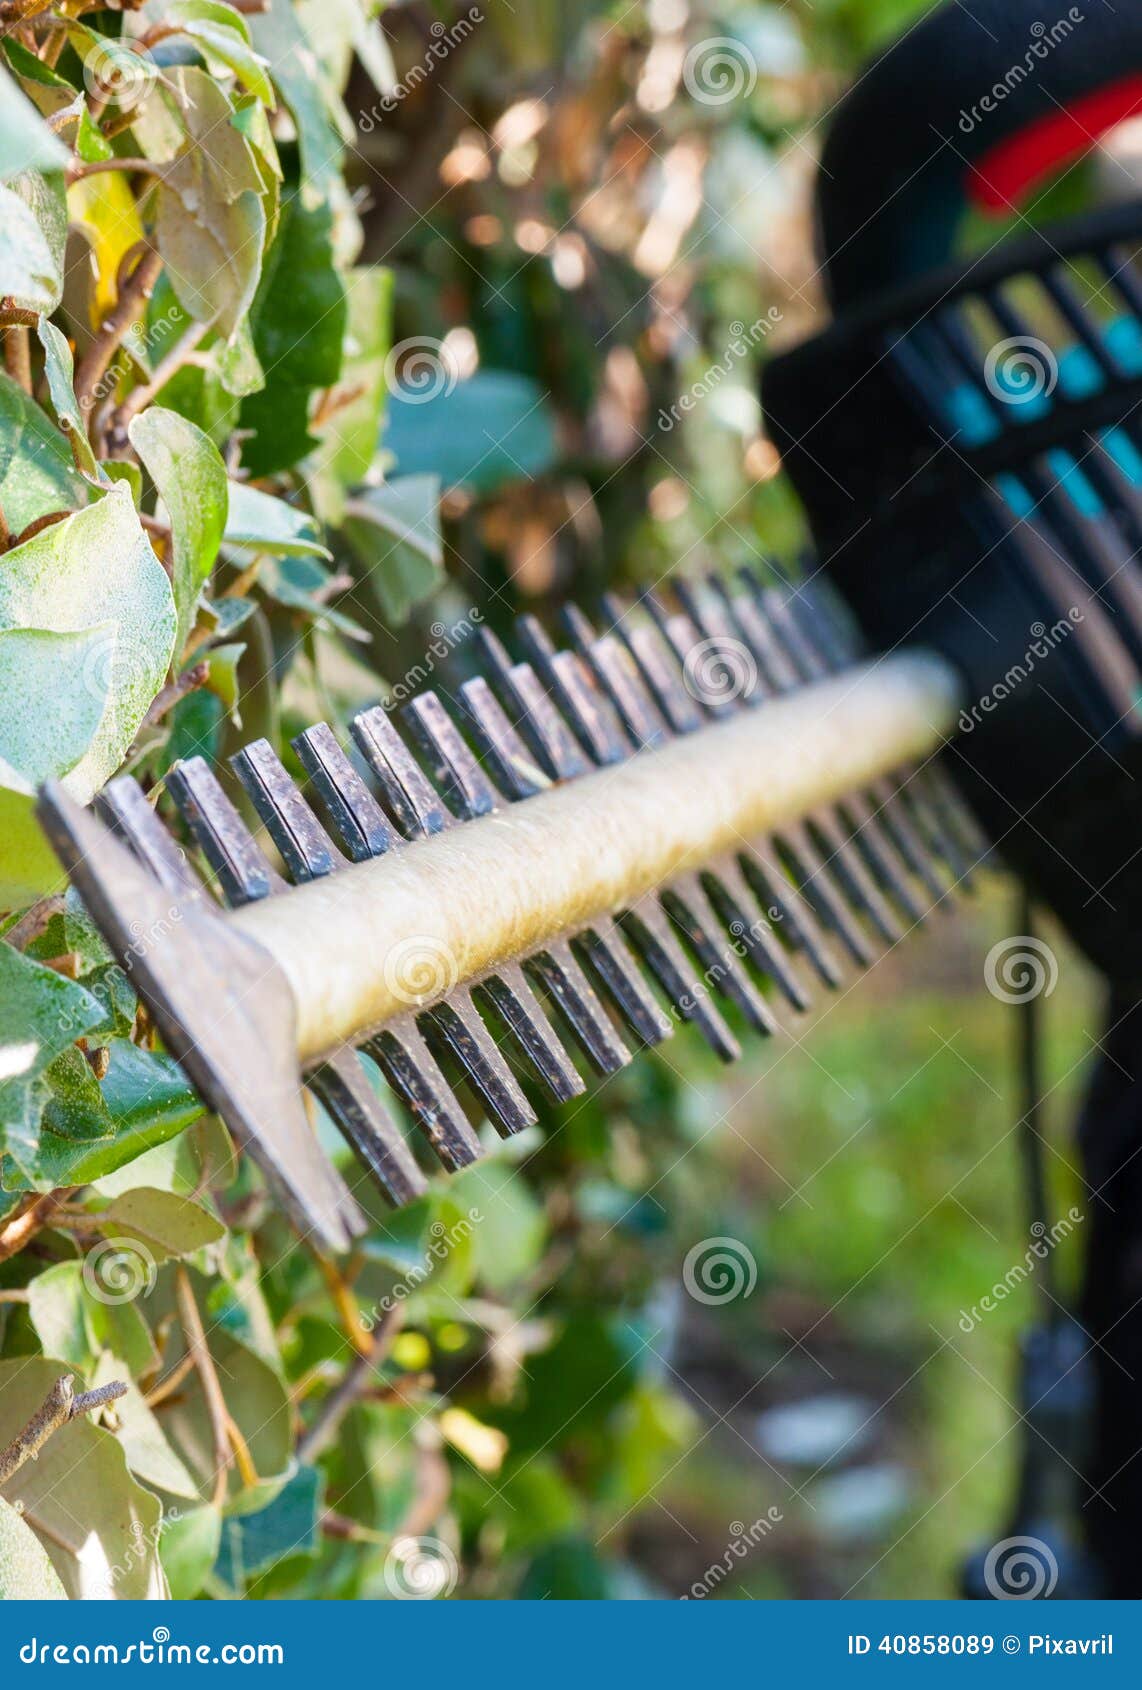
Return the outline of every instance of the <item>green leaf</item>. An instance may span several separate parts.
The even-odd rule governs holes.
[[[402,626],[414,607],[432,595],[444,580],[443,553],[439,517],[440,484],[435,476],[415,474],[363,491],[345,504],[344,533],[364,571],[364,578],[379,602],[383,614],[391,626]]]
[[[490,1289],[499,1293],[526,1277],[536,1266],[544,1249],[547,1227],[543,1209],[524,1184],[492,1159],[460,1172],[449,1185],[449,1197],[471,1218],[478,1278]]]
[[[286,607],[300,611],[312,619],[315,626],[335,630],[351,640],[367,641],[370,636],[355,622],[330,606],[320,594],[324,594],[332,577],[314,557],[266,558],[259,574],[259,584],[267,595]]]
[[[0,68],[0,181],[7,181],[30,169],[62,171],[68,162],[68,151],[43,121],[36,109],[21,91],[7,70]]]
[[[250,17],[251,37],[255,48],[269,64],[271,75],[297,128],[301,158],[302,195],[311,206],[328,197],[339,185],[338,167],[343,146],[330,93],[324,86],[317,58],[299,22],[291,0],[271,0],[267,9]]]
[[[230,1589],[241,1594],[249,1579],[283,1557],[296,1554],[313,1556],[319,1545],[318,1519],[322,1505],[323,1480],[320,1471],[313,1467],[300,1467],[267,1508],[224,1521],[215,1575]]]
[[[394,454],[401,474],[436,473],[445,487],[464,485],[483,495],[512,480],[535,477],[550,468],[556,458],[555,424],[543,390],[529,378],[502,371],[480,370],[469,379],[454,385],[447,379],[433,392],[397,386],[390,395],[383,445]]]
[[[33,783],[64,775],[83,758],[101,722],[107,703],[108,676],[104,659],[108,641],[114,637],[115,623],[107,621],[96,627],[62,632],[37,627],[4,629],[0,634],[0,758]]]
[[[236,110],[220,85],[202,71],[187,66],[176,73],[187,140],[163,170],[158,193],[157,242],[175,292],[182,306],[194,320],[214,324],[227,341],[235,334],[252,303],[258,285],[267,227],[261,171],[250,146],[232,122]]]
[[[327,421],[315,430],[321,441],[314,478],[316,486],[322,489],[321,514],[327,521],[338,522],[341,514],[342,491],[363,482],[373,466],[386,391],[385,368],[391,340],[392,273],[385,268],[355,268],[347,276],[348,313],[341,370]]]
[[[229,717],[237,726],[241,726],[240,701],[240,688],[238,670],[241,659],[247,648],[243,642],[211,646],[207,656],[208,672],[205,684],[210,691],[224,706]]]
[[[40,1112],[47,1094],[42,1078],[52,1061],[102,1017],[102,1006],[83,987],[20,954],[9,945],[0,942],[0,1002],[4,1007],[0,1041],[0,1143],[19,1160],[35,1157]]]
[[[150,1488],[181,1498],[198,1500],[198,1488],[186,1466],[170,1445],[157,1418],[130,1376],[130,1370],[122,1360],[109,1351],[103,1351],[92,1378],[92,1387],[118,1380],[127,1384],[127,1393],[116,1401],[115,1412],[118,1427],[115,1435],[123,1450],[131,1473]]]
[[[141,1244],[158,1264],[171,1258],[188,1256],[224,1237],[225,1229],[218,1220],[199,1204],[169,1192],[146,1188],[135,1188],[119,1195],[93,1218],[106,1238],[125,1238]]]
[[[21,1506],[25,1524],[37,1535],[68,1595],[73,1598],[159,1599],[169,1595],[156,1550],[162,1516],[159,1502],[129,1475],[123,1451],[113,1435],[82,1415],[64,1425],[48,1439],[35,1461],[26,1462],[5,1486],[6,1501]],[[56,1361],[26,1356],[0,1363],[0,1447],[8,1443],[38,1411],[63,1371]]]
[[[26,526],[49,512],[74,509],[87,503],[88,488],[74,467],[73,457],[66,440],[41,409],[8,375],[0,370],[0,503],[12,534],[17,536]]]
[[[195,621],[200,593],[214,565],[227,518],[228,483],[224,464],[216,446],[199,428],[174,412],[153,404],[130,422],[128,434],[162,498],[172,526],[173,586],[177,616],[176,653],[182,652]]]
[[[208,1328],[210,1350],[225,1391],[227,1405],[247,1445],[260,1482],[246,1488],[236,1468],[229,1471],[227,1514],[246,1514],[264,1508],[282,1488],[292,1473],[293,1422],[291,1406],[285,1387],[274,1370],[225,1330]],[[216,1471],[210,1418],[197,1371],[188,1377],[179,1396],[163,1412],[165,1434],[196,1478],[203,1501],[213,1498]],[[181,1355],[177,1338],[168,1347],[166,1359],[174,1366]]]
[[[88,1321],[88,1303],[84,1290],[81,1262],[67,1261],[50,1266],[32,1279],[28,1287],[28,1308],[30,1320],[45,1355],[87,1375],[94,1362],[94,1344]]]
[[[19,1184],[34,1183],[40,1190],[83,1184],[107,1178],[182,1132],[202,1115],[203,1107],[175,1062],[163,1053],[143,1050],[126,1039],[116,1038],[108,1043],[109,1067],[100,1087],[111,1129],[102,1138],[80,1142],[54,1134],[50,1119],[42,1121],[37,1157]],[[123,1189],[150,1183],[142,1170],[137,1176],[125,1175]],[[17,1178],[4,1167],[0,1188],[15,1187]]]
[[[95,503],[44,530],[6,554],[0,572],[0,629],[35,628],[61,632],[106,630],[103,653],[87,676],[107,684],[106,706],[88,749],[67,778],[70,792],[83,802],[117,769],[164,677],[171,659],[176,622],[170,584],[141,527],[127,484],[117,483]]]
[[[272,372],[272,380],[264,390],[243,400],[240,425],[255,432],[243,450],[243,465],[254,478],[291,468],[317,444],[308,429],[311,393],[334,386],[340,374],[347,310],[344,283],[334,264],[332,214],[327,204],[308,209],[297,192],[283,200],[280,225],[252,311],[255,352],[264,370]]]
[[[198,1595],[217,1557],[221,1534],[222,1518],[220,1511],[210,1504],[183,1512],[173,1510],[164,1517],[159,1547],[161,1559],[174,1600],[188,1600]]]
[[[62,176],[27,171],[0,186],[0,294],[11,296],[18,307],[48,314],[59,306],[63,285],[63,260],[67,226],[66,203]]]
[[[234,73],[240,83],[268,106],[274,107],[274,94],[265,59],[252,49],[248,27],[242,15],[219,0],[174,0],[162,10],[162,21],[193,40],[201,49],[208,63],[215,61]]]
[[[89,163],[103,161],[114,156],[114,150],[92,118],[85,102],[80,114],[75,146],[78,157],[84,162]]]
[[[79,409],[73,386],[74,368],[71,349],[61,331],[45,317],[41,317],[37,331],[45,357],[45,368],[51,401],[60,427],[70,440],[77,466],[94,479],[99,479],[100,472]]]
[[[327,560],[332,556],[319,538],[316,522],[308,513],[244,483],[235,481],[229,484],[229,504],[224,539],[228,547],[253,552],[266,552],[278,555],[312,556]]]
[[[0,1497],[0,1600],[67,1600],[67,1593],[45,1549],[30,1527],[10,1503]]]

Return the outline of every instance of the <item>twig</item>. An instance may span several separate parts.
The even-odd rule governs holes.
[[[62,914],[66,906],[64,895],[52,894],[41,899],[31,906],[4,934],[4,941],[21,952],[44,932],[56,915]]]
[[[149,381],[133,389],[112,414],[107,430],[109,446],[117,450],[127,444],[127,427],[131,419],[150,402],[187,360],[197,347],[211,325],[207,323],[194,323],[183,335],[177,344],[155,367]]]
[[[316,1255],[317,1264],[338,1314],[345,1337],[360,1356],[368,1358],[372,1347],[371,1337],[363,1327],[357,1302],[349,1285],[342,1277],[335,1264],[320,1255]]]
[[[32,394],[32,370],[28,327],[20,325],[9,325],[4,328],[4,360],[7,373],[28,395]]]
[[[214,1502],[219,1504],[225,1494],[227,1472],[233,1463],[230,1434],[230,1417],[213,1360],[210,1353],[189,1274],[185,1266],[179,1264],[176,1273],[176,1298],[180,1320],[187,1346],[198,1372],[211,1426],[216,1463]]]
[[[102,173],[113,171],[148,174],[157,177],[163,173],[161,165],[141,157],[115,157],[91,161],[73,160],[66,172],[68,184]]]
[[[158,723],[180,699],[203,686],[209,677],[209,661],[203,660],[184,671],[175,680],[160,690],[148,709],[135,740],[141,737],[144,731]]]
[[[121,283],[116,306],[105,320],[82,359],[75,380],[75,391],[81,415],[91,411],[96,389],[128,330],[142,313],[158,279],[162,261],[156,250],[144,246],[142,252],[130,273]]]
[[[7,1260],[21,1251],[37,1233],[49,1225],[59,1205],[61,1193],[52,1192],[30,1199],[20,1213],[0,1230],[0,1262]]]
[[[59,510],[43,514],[28,524],[11,542],[11,547],[17,547],[43,530],[73,514],[70,510]]]
[[[195,1367],[195,1357],[189,1349],[168,1374],[157,1382],[145,1398],[147,1406],[153,1409],[169,1399]]]
[[[75,1395],[73,1376],[64,1374],[52,1387],[42,1406],[17,1436],[0,1454],[0,1485],[6,1484],[27,1460],[37,1458],[39,1451],[54,1432],[71,1420],[105,1404],[116,1400],[126,1394],[127,1385],[119,1381],[112,1382],[87,1392]]]
[[[367,1386],[370,1378],[385,1357],[403,1321],[403,1304],[395,1304],[386,1311],[375,1332],[367,1354],[356,1356],[340,1383],[325,1401],[313,1422],[300,1439],[297,1451],[298,1460],[303,1463],[314,1461],[332,1441],[353,1404]]]

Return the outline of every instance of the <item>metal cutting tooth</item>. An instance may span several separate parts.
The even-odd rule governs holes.
[[[326,724],[319,724],[295,738],[293,745],[348,852],[358,861],[381,854],[403,843],[365,782]],[[486,999],[519,1044],[556,1101],[564,1102],[582,1094],[586,1085],[549,1024],[545,1013],[517,964],[502,964],[497,973],[472,988],[479,999]]]
[[[840,971],[817,931],[818,922],[834,933],[858,967],[869,967],[875,957],[859,925],[833,885],[817,847],[800,824],[792,824],[765,840],[754,840],[739,854],[745,874],[767,907],[777,908],[791,940],[803,948],[823,980],[833,988],[841,983]],[[676,733],[698,731],[705,719],[694,697],[684,683],[682,662],[654,619],[637,619],[608,598],[613,625],[619,628],[644,678]],[[650,595],[644,594],[639,605],[648,612],[655,607]]]
[[[568,947],[554,943],[525,961],[524,967],[548,989],[588,1060],[603,1074],[611,1074],[631,1061],[630,1052],[618,1037]],[[360,748],[382,782],[400,789],[403,815],[412,829],[426,836],[457,823],[428,781],[396,731],[378,707],[355,719],[352,728]]]
[[[691,583],[679,583],[679,596],[701,632],[713,637],[735,639],[735,628],[753,635],[757,648],[746,638],[758,663],[758,695],[762,698],[794,690],[807,680],[783,636],[781,602],[764,597],[756,604],[758,613],[750,622],[747,607],[745,623],[735,612],[736,607],[715,577],[705,580],[706,594],[700,594]],[[882,815],[858,792],[851,792],[824,814],[834,823],[842,840],[848,838],[878,888],[884,891],[915,926],[923,924],[928,912],[923,901],[916,896],[909,879],[911,868],[887,833]],[[943,888],[937,883],[936,898],[943,898]]]
[[[840,986],[843,976],[819,929],[817,917],[799,887],[796,866],[778,862],[768,841],[752,840],[737,858],[761,908],[772,913],[789,945],[805,955],[823,982],[833,990]],[[686,734],[701,728],[702,716],[694,699],[683,685],[677,668],[655,625],[612,593],[603,597],[602,606],[610,627],[619,634],[637,673],[673,734]],[[854,928],[855,942],[863,943]]]
[[[597,634],[585,614],[576,606],[566,606],[562,617],[582,657],[591,667],[596,679],[608,694],[628,733],[639,748],[651,748],[665,743],[673,736],[663,715],[645,687],[625,647],[614,633]],[[724,855],[712,860],[702,875],[717,915],[761,971],[774,979],[795,1009],[805,1011],[811,1002],[769,925],[766,912],[770,906],[760,907],[733,856]]]
[[[572,945],[587,960],[625,1020],[644,1044],[656,1044],[673,1033],[672,1024],[648,989],[618,927],[610,917],[603,917],[572,938]],[[539,768],[484,679],[477,676],[461,685],[461,699],[485,756],[495,772],[499,786],[513,802],[526,799],[549,787],[551,781]]]
[[[958,886],[970,889],[974,883],[974,869],[991,848],[938,762],[931,760],[918,769],[909,770],[910,780],[901,793],[902,802],[911,811],[929,844],[951,871]],[[806,579],[794,584],[786,578],[788,598],[808,636],[814,639],[828,671],[837,672],[857,661],[858,651],[841,626],[838,613],[827,592],[817,581]],[[749,588],[755,579],[751,571],[742,571]]]
[[[715,1052],[728,1063],[740,1056],[740,1047],[702,982],[694,974],[670,922],[653,895],[645,897],[619,918],[619,926],[630,938],[680,1016],[698,1027]],[[484,646],[491,673],[505,704],[512,710],[512,720],[548,779],[573,780],[593,768],[529,663],[514,664],[499,639],[484,629]],[[476,717],[473,724],[481,731],[480,718]]]
[[[193,758],[171,770],[167,777],[167,787],[222,883],[229,902],[240,903],[284,888],[284,883],[266,864],[260,850],[207,764],[200,758]],[[412,1110],[414,1117],[443,1163],[451,1170],[471,1163],[479,1153],[478,1141],[410,1016],[397,1019],[386,1028],[383,1037],[367,1041],[364,1047]],[[265,891],[255,890],[268,880]]]
[[[521,638],[560,699],[566,716],[597,763],[612,766],[630,757],[633,743],[609,700],[603,696],[578,652],[557,650],[540,624],[533,617],[522,617],[519,624]],[[734,1002],[756,1030],[770,1034],[778,1026],[768,1004],[740,963],[738,952],[719,938],[721,923],[696,873],[686,873],[673,878],[658,894],[659,900],[688,941],[706,973],[706,980]]]
[[[344,863],[271,748],[263,739],[247,747],[233,759],[234,767],[265,825],[278,845],[295,880],[312,879]],[[455,987],[446,1002],[428,1007],[416,1020],[431,1047],[434,1034],[455,1056],[497,1124],[510,1133],[534,1123],[535,1115],[500,1054],[465,987]]]
[[[780,679],[774,678],[778,691],[828,677],[828,666],[800,626],[787,598],[772,589],[762,589],[761,608],[752,596],[730,595],[723,582],[711,577],[710,588],[720,596],[728,614],[733,615],[750,643],[772,638],[774,654],[787,660]],[[845,801],[862,831],[875,829],[886,838],[906,870],[917,876],[936,905],[947,905],[947,886],[934,869],[930,853],[900,801],[899,789],[887,776],[870,783],[867,800],[857,793]]]
[[[538,978],[562,1014],[589,1060],[604,1075],[616,1072],[631,1060],[631,1053],[615,1031],[566,940],[553,940],[525,959],[524,966]],[[435,694],[429,692],[412,701],[403,715],[457,799],[465,819],[491,813],[503,806],[503,800],[471,753]]]
[[[424,1176],[413,1159],[399,1125],[391,1119],[369,1081],[356,1053],[346,1048],[315,1068],[305,1079],[363,1164],[368,1168],[392,1202],[398,1206],[413,1200],[428,1187]],[[103,806],[114,818],[116,824],[156,876],[181,896],[195,899],[207,896],[133,780],[124,779],[112,782],[103,794]],[[261,888],[265,881],[255,861],[261,852],[244,850],[236,833],[229,868],[234,895],[227,900],[236,903],[245,901],[245,888]],[[192,777],[190,790],[199,790],[198,808],[205,798],[205,782],[197,786]],[[282,884],[270,870],[268,892],[280,889]],[[250,879],[241,878],[237,871],[241,863],[254,872]],[[179,785],[178,771],[172,771],[173,779],[172,798]],[[201,838],[205,815],[195,836]],[[207,859],[213,863],[214,852],[206,850]],[[252,896],[268,895],[257,889]]]
[[[913,925],[922,925],[928,911],[910,886],[906,868],[900,867],[894,850],[885,846],[877,818],[859,793],[849,793],[839,802],[812,814],[807,821],[838,854],[838,868],[852,884],[856,898],[864,901],[867,915],[884,938],[891,932],[903,936],[881,894],[890,897]],[[693,626],[705,637],[718,644],[740,649],[742,644],[735,631],[735,622],[725,597],[705,583],[705,592],[689,580],[677,583],[678,597]],[[759,660],[754,686],[743,702],[754,705],[799,686],[803,680],[769,628],[770,639],[765,654],[777,669],[776,677]],[[764,609],[755,626],[764,627]]]

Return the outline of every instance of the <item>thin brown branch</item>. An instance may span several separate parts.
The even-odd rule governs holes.
[[[66,173],[68,184],[102,173],[117,171],[131,173],[143,173],[158,177],[163,173],[161,165],[141,157],[130,156],[116,157],[91,161],[73,160],[69,165]]]
[[[20,1432],[0,1453],[0,1486],[9,1481],[28,1459],[34,1459],[52,1434],[73,1419],[94,1409],[116,1400],[126,1394],[127,1385],[118,1380],[76,1396],[72,1376],[65,1374],[53,1386],[41,1407]]]
[[[92,410],[97,388],[128,330],[142,313],[155,287],[161,268],[161,257],[152,249],[145,246],[129,274],[122,280],[116,305],[95,336],[83,357],[75,377],[75,391],[81,415],[88,415]]]
[[[209,677],[209,664],[205,659],[185,670],[167,686],[163,687],[152,702],[146,713],[137,738],[146,730],[161,721],[180,699],[203,686]]]
[[[157,1407],[173,1395],[195,1366],[195,1357],[189,1349],[168,1374],[157,1382],[146,1397],[147,1406],[153,1408]]]
[[[18,1214],[0,1230],[0,1262],[7,1260],[24,1249],[34,1236],[50,1224],[59,1205],[61,1193],[48,1193],[28,1199]]]
[[[156,365],[149,381],[133,389],[112,414],[107,431],[109,448],[118,451],[127,445],[127,427],[132,418],[150,403],[172,377],[188,360],[210,327],[208,323],[194,323],[184,334],[174,348]]]
[[[41,899],[26,910],[4,935],[4,941],[16,949],[22,951],[43,933],[56,915],[62,914],[65,908],[65,897],[61,894],[52,894]]]
[[[9,325],[4,328],[4,363],[8,375],[28,394],[32,394],[32,370],[28,327],[21,325]]]
[[[297,1451],[298,1460],[303,1463],[314,1461],[332,1441],[352,1406],[368,1387],[371,1379],[389,1351],[403,1321],[403,1305],[398,1303],[388,1309],[376,1329],[367,1353],[356,1356],[339,1384],[325,1400],[313,1422],[300,1439]]]
[[[70,510],[57,510],[42,515],[31,522],[11,541],[11,546],[15,548],[45,529],[73,514]]]
[[[208,1344],[189,1273],[181,1262],[176,1271],[175,1283],[178,1312],[185,1339],[198,1373],[210,1422],[216,1463],[214,1502],[220,1503],[225,1494],[227,1474],[233,1462],[230,1434],[231,1420]]]

